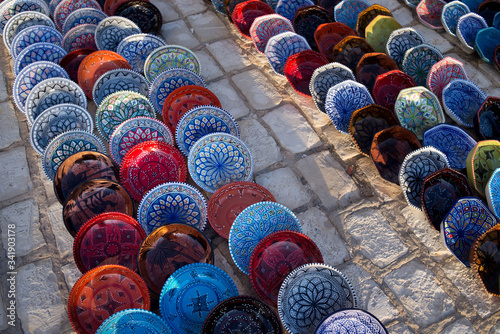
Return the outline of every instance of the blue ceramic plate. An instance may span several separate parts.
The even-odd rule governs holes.
[[[229,249],[234,262],[243,273],[249,275],[249,265],[252,252],[259,242],[268,235],[274,232],[288,230],[302,232],[302,228],[298,219],[292,211],[286,207],[278,203],[265,201],[254,204],[246,208],[237,216],[232,225],[229,235]]]
[[[281,321],[285,328],[290,333],[299,333],[301,334],[312,333],[322,320],[335,311],[346,308],[357,308],[357,298],[354,290],[348,278],[342,273],[331,266],[319,263],[311,263],[299,267],[292,271],[282,283],[278,296],[278,311]],[[345,332],[350,334],[353,332]]]
[[[157,315],[149,311],[141,309],[128,309],[114,314],[105,320],[99,327],[95,333],[97,334],[168,334],[172,333],[170,329],[166,324],[164,320]]]
[[[61,78],[51,78],[42,81],[33,88],[27,97],[25,105],[26,111],[26,117],[29,124],[32,125],[36,118],[45,110],[53,106],[66,103],[77,105],[87,110],[87,99],[83,91],[78,84],[69,79]]]
[[[228,298],[238,295],[238,291],[233,281],[225,272],[213,265],[202,263],[197,263],[184,266],[177,270],[167,279],[161,293],[159,302],[161,315],[168,325],[175,333],[192,334],[199,334],[205,320],[212,309],[220,302]]]
[[[38,154],[43,155],[43,153],[48,144],[58,135],[67,131],[78,130],[86,131],[92,134],[93,130],[93,124],[92,117],[87,110],[79,106],[70,104],[61,104],[48,108],[37,117],[32,126],[30,132],[30,138],[32,146]]]
[[[93,24],[83,24],[75,27],[68,31],[64,36],[61,45],[68,53],[76,50],[83,49],[97,50],[97,46],[95,40],[95,30],[97,26]]]
[[[45,61],[41,61],[29,65],[22,70],[16,77],[13,86],[12,94],[17,108],[23,113],[25,113],[25,102],[30,92],[37,84],[46,79],[55,77],[59,77],[69,79],[67,72],[60,66],[54,63]]]
[[[479,30],[476,35],[474,47],[477,52],[484,61],[488,63],[494,63],[494,54],[496,46],[500,44],[500,30],[494,27],[490,27],[488,28]]]
[[[115,69],[110,71],[109,71],[99,77],[96,81],[93,87],[92,96],[96,105],[100,104],[104,98],[113,93],[120,91],[133,91],[141,94],[147,97],[149,86],[144,76],[130,69]]]
[[[167,45],[157,49],[150,53],[144,64],[144,74],[148,82],[152,82],[159,74],[167,70],[177,68],[181,68],[189,70],[199,74],[201,70],[199,61],[196,55],[191,50],[181,46],[173,45]]]
[[[57,45],[61,45],[63,37],[61,33],[57,31],[54,27],[38,25],[36,25],[24,29],[16,35],[12,42],[10,51],[13,58],[15,59],[21,51],[22,51],[27,47],[33,44],[41,42],[51,43]]]
[[[286,31],[269,38],[264,53],[270,65],[277,74],[284,76],[284,67],[288,57],[299,52],[311,49],[306,39],[302,36],[294,32]]]
[[[125,154],[134,146],[143,142],[152,140],[164,142],[173,145],[173,136],[167,126],[163,123],[155,119],[147,117],[134,117],[120,124],[111,135],[109,143],[109,147],[111,156],[116,163],[120,165]]]
[[[387,41],[386,46],[386,52],[397,64],[401,69],[401,67],[406,51],[412,48],[425,42],[425,40],[423,36],[413,28],[408,27],[395,30],[391,33]]]
[[[0,4],[0,33],[4,34],[3,33],[4,28],[10,18],[19,13],[29,11],[33,11],[42,13],[48,16],[49,14],[49,10],[48,6],[45,1],[41,0],[6,0]]]
[[[58,30],[62,31],[63,26],[64,22],[69,15],[73,12],[81,8],[92,8],[102,10],[102,8],[97,0],[61,0],[52,13],[52,16]]]
[[[92,151],[106,154],[106,148],[102,141],[96,136],[85,131],[81,131],[70,131],[60,134],[49,143],[44,152],[42,160],[42,165],[45,173],[49,179],[53,181],[58,168],[67,158],[76,153],[83,151]]]
[[[473,127],[473,120],[485,100],[486,100],[487,96],[478,86],[471,81],[460,79],[455,79],[446,85],[443,90],[442,93],[443,106],[446,113],[457,123],[466,127]]]
[[[62,47],[51,43],[41,42],[27,47],[22,51],[15,60],[13,68],[14,75],[16,76],[20,73],[22,69],[31,64],[40,61],[48,61],[54,63],[58,65],[61,60],[67,53]]]
[[[144,66],[146,60],[152,52],[158,48],[166,45],[164,40],[156,36],[148,34],[134,34],[125,38],[118,44],[116,52],[124,57],[128,62],[133,70],[143,74]]]
[[[191,148],[197,141],[206,135],[211,133],[222,132],[231,134],[234,136],[239,137],[239,130],[237,122],[231,114],[224,110],[215,106],[199,106],[189,110],[177,123],[175,139],[176,138],[177,145],[184,155],[188,156]]]
[[[456,31],[457,36],[464,48],[466,52],[470,53],[474,52],[475,41],[477,33],[482,29],[489,27],[484,19],[484,18],[479,15],[475,13],[469,13],[459,18],[457,26]]]
[[[352,309],[342,309],[331,314],[320,323],[315,330],[314,334],[332,334],[345,332],[351,334],[388,334],[387,330],[381,322],[372,314],[364,310],[351,308]]]
[[[300,9],[306,7],[315,5],[315,2],[308,0],[296,0],[292,1],[284,0],[278,0],[276,7],[272,6],[275,10],[276,14],[278,14],[286,18],[291,21],[293,21],[296,12]]]
[[[444,218],[441,224],[441,237],[444,243],[454,256],[467,267],[470,267],[469,256],[472,244],[476,240],[484,233],[493,226],[497,224],[497,220],[495,216],[479,198],[473,197],[464,197],[457,200],[457,201],[449,212]]]
[[[373,99],[366,86],[352,80],[346,80],[329,88],[325,101],[325,109],[337,130],[345,134],[349,134],[349,122],[353,112],[361,108],[374,103]]]
[[[62,32],[65,34],[70,30],[78,25],[89,24],[97,25],[99,23],[104,19],[109,16],[101,10],[92,8],[81,8],[69,14],[67,18],[64,22]]]
[[[426,130],[423,135],[423,146],[430,146],[434,147],[446,155],[447,158],[451,167],[458,170],[466,168],[466,160],[469,152],[478,142],[469,135],[469,134],[457,126],[446,124],[439,124]]]
[[[487,184],[486,189],[486,196],[489,208],[495,214],[498,219],[500,219],[500,168],[497,168],[493,173],[490,178]]]
[[[183,86],[192,85],[202,86],[202,87],[206,88],[206,84],[202,77],[194,72],[183,68],[172,68],[165,71],[156,76],[150,86],[149,93],[149,98],[158,114],[162,116],[162,110],[164,102],[168,95],[176,89]]]
[[[444,5],[441,17],[441,21],[446,32],[452,36],[456,37],[456,31],[458,24],[458,20],[463,16],[469,13],[470,11],[467,5],[460,1],[453,1]]]
[[[427,77],[433,65],[444,58],[440,51],[436,48],[428,44],[421,44],[407,50],[402,61],[401,69],[413,78],[417,86],[425,86]]]
[[[140,34],[141,32],[140,28],[132,21],[126,18],[118,16],[112,16],[107,18],[100,21],[96,28],[95,33],[95,38],[96,44],[99,50],[108,50],[116,52],[118,46],[121,41],[126,37],[135,34]]]
[[[401,166],[399,173],[399,180],[403,193],[408,204],[412,207],[418,210],[422,210],[421,193],[424,179],[433,173],[443,168],[449,167],[449,163],[445,154],[433,147],[429,146],[415,150],[406,156]]]
[[[217,189],[229,183],[237,181],[247,181],[251,180],[253,171],[253,159],[250,151],[243,141],[232,135],[224,133],[213,133],[205,136],[196,142],[189,152],[188,161],[188,168],[191,177],[198,186],[211,193],[215,192]]]
[[[51,27],[55,28],[55,26],[51,19],[46,15],[39,12],[30,11],[26,12],[22,12],[12,17],[6,24],[2,35],[4,44],[9,51],[10,51],[12,43],[16,35],[24,29],[34,25]]]
[[[334,8],[334,16],[335,22],[343,23],[352,29],[356,30],[357,21],[359,13],[368,8],[370,5],[367,1],[361,0],[343,0],[337,4]]]
[[[148,235],[155,229],[163,225],[176,222],[183,223],[193,226],[202,231],[205,228],[207,216],[207,206],[205,198],[196,188],[184,183],[164,183],[150,190],[142,199],[137,211],[137,219]]]

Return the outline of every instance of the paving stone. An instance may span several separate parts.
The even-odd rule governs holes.
[[[270,136],[265,128],[255,119],[250,119],[248,120],[243,120],[238,122],[239,126],[241,139],[249,148],[252,154],[254,166],[254,173],[258,172],[282,160],[282,156],[279,148],[274,139]]]
[[[490,80],[498,86],[499,86],[500,82],[500,71],[499,71],[495,68],[493,64],[488,63],[484,62],[481,58],[478,61],[478,66],[483,72],[487,74]],[[492,95],[495,96],[499,96],[497,95]],[[493,88],[493,85],[492,87],[489,88]]]
[[[223,73],[220,69],[216,64],[214,60],[207,52],[203,51],[194,51],[199,60],[201,65],[201,75],[205,81],[209,81],[219,77],[223,75]]]
[[[401,6],[401,4],[399,1],[395,0],[377,0],[369,3],[372,4],[378,4],[383,6],[390,10],[391,12],[395,10],[397,8]]]
[[[366,310],[375,316],[384,324],[386,324],[398,316],[398,311],[391,303],[388,297],[371,277],[367,271],[357,264],[351,263],[344,267],[341,270],[348,278],[353,286],[357,296],[358,304],[358,308]]]
[[[5,77],[2,71],[0,71],[0,101],[3,101],[8,99],[9,98],[8,91],[6,87],[6,82]]]
[[[426,327],[445,318],[455,312],[453,301],[446,293],[436,282],[434,273],[418,260],[412,260],[412,261],[389,273],[384,279],[384,281],[406,309],[416,323],[421,327]]]
[[[426,43],[430,44],[440,50],[443,55],[448,52],[453,48],[453,45],[448,41],[440,34],[435,31],[420,24],[418,24],[412,27],[420,33],[421,33],[424,38]]]
[[[257,110],[269,110],[280,104],[282,98],[277,90],[259,70],[250,70],[233,76],[232,79],[236,85],[245,96],[252,107]]]
[[[231,39],[224,39],[207,45],[208,49],[223,68],[225,72],[230,72],[234,70],[238,70],[243,69],[247,67],[252,64],[248,58],[244,55],[241,48]]]
[[[281,146],[294,154],[303,152],[322,145],[320,139],[307,121],[293,105],[290,104],[286,104],[264,115],[263,119],[273,131]]]
[[[65,280],[67,284],[68,288],[70,291],[78,279],[82,276],[82,274],[76,265],[74,261],[72,261],[66,265],[62,266],[61,269],[65,277]]]
[[[496,334],[500,333],[500,320],[498,320],[494,326],[490,329],[489,334]]]
[[[47,213],[48,219],[51,225],[52,230],[55,237],[56,245],[60,254],[61,258],[72,257],[73,247],[73,243],[74,239],[71,235],[67,230],[64,224],[62,217],[62,207],[60,203],[55,203],[47,209]]]
[[[398,234],[391,226],[379,210],[373,209],[367,209],[363,210],[359,210],[347,216],[344,222],[346,232],[350,234],[358,243],[362,253],[376,265],[382,268],[397,260],[408,252],[408,248],[401,239]]]
[[[161,34],[166,42],[169,44],[179,45],[188,48],[194,48],[199,45],[199,41],[197,39],[190,30],[184,21],[180,20],[170,22],[162,25]]]
[[[479,315],[483,319],[498,311],[499,299],[487,293],[480,280],[471,269],[466,267],[456,259],[452,258],[443,265],[442,267],[446,275],[453,283],[460,292],[472,306]]]
[[[222,21],[220,19],[214,12],[210,11],[206,11],[206,12],[189,16],[187,17],[188,21],[195,31],[194,31],[199,40],[203,42],[224,37],[229,34],[229,32]]]
[[[490,87],[492,87],[492,83],[490,79],[488,79],[485,75],[469,62],[465,60],[457,54],[456,53],[452,53],[448,55],[447,55],[463,63],[466,72],[470,80],[477,84],[481,89],[487,89]]]
[[[332,266],[337,266],[341,264],[346,260],[349,259],[349,255],[346,243],[341,238],[337,230],[323,212],[316,207],[313,207],[305,212],[297,215],[302,227],[303,233],[316,243],[321,252],[325,263]]]
[[[332,123],[330,126],[326,127],[323,131],[327,141],[334,146],[336,152],[343,161],[346,161],[362,155],[352,139],[350,135],[344,134],[336,130]]]
[[[477,331],[472,324],[467,318],[462,318],[445,327],[440,333],[441,334],[461,334],[465,333],[472,334],[477,334],[478,332]]]
[[[305,115],[311,125],[317,130],[321,130],[329,125],[333,124],[328,116],[328,115],[318,110],[311,98],[303,96],[294,92],[292,88],[289,88],[288,90],[293,101],[298,105]]]
[[[265,174],[262,174],[256,177],[256,183],[262,185],[272,193],[278,203],[282,204],[292,210],[297,208],[309,202],[310,201],[310,197],[306,190],[289,167],[284,167]]]
[[[61,325],[67,321],[67,315],[63,301],[60,294],[56,275],[54,274],[51,260],[45,259],[21,267],[18,271],[16,284],[17,288],[16,302],[17,306],[17,313],[23,327],[23,331],[35,334],[39,333],[41,334],[60,333]]]
[[[15,252],[16,257],[22,257],[39,248],[46,244],[40,229],[39,214],[37,202],[33,199],[29,199],[24,201],[16,203],[5,208],[0,211],[0,227],[2,234],[3,246],[6,252],[8,251],[8,225],[15,224],[15,235],[12,236],[15,238]]]
[[[250,111],[238,94],[231,85],[228,79],[225,79],[215,82],[209,84],[208,87],[218,98],[221,102],[222,108],[231,113],[232,116],[236,119],[242,118],[247,115]],[[203,70],[203,64],[202,66],[202,72]]]
[[[300,171],[318,197],[320,198],[324,206],[329,210],[339,207],[344,207],[360,199],[360,193],[358,188],[351,178],[345,172],[342,166],[333,158],[329,152],[324,151],[319,153],[310,155],[296,163],[296,166]]]
[[[214,249],[214,265],[221,269],[230,276],[233,281],[238,289],[239,295],[253,295],[254,293],[250,283],[249,278],[244,276],[246,275],[239,271],[239,270],[232,260],[229,254],[227,259],[219,249]]]
[[[395,325],[388,328],[387,328],[390,334],[414,334],[414,331],[409,328],[406,324],[402,323],[399,323]]]
[[[179,11],[183,17],[185,17],[189,15],[196,14],[203,12],[207,9],[207,6],[203,0],[171,0],[174,5]]]
[[[392,11],[393,17],[404,27],[406,27],[411,26],[411,22],[414,20],[412,10],[406,7],[401,7],[396,10]],[[413,11],[415,10],[414,8]]]
[[[155,0],[151,0],[150,2],[156,6],[160,11],[162,15],[163,23],[165,23],[177,20],[180,18],[179,14],[178,14],[170,3],[165,1]]]
[[[8,326],[8,321],[7,317],[6,308],[3,300],[4,296],[2,294],[0,297],[0,330],[2,330],[2,331],[7,329],[9,325]]]
[[[399,198],[403,198],[401,187],[382,178],[379,173],[371,158],[367,157],[362,157],[356,161],[356,168],[366,176],[366,181],[369,182],[374,190],[382,200],[385,202]]]
[[[9,101],[0,104],[0,149],[6,148],[15,142],[21,140],[17,118],[16,118],[13,104]],[[0,76],[0,81],[2,80],[3,76]],[[0,84],[1,87],[1,81]]]
[[[0,201],[8,200],[24,193],[32,188],[30,177],[30,173],[27,162],[26,151],[24,147],[18,147],[5,152],[0,153],[0,164],[2,167],[2,172],[0,178],[2,186],[0,188]]]

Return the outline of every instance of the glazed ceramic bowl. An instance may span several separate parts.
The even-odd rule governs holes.
[[[467,127],[473,127],[473,120],[482,105],[488,96],[475,84],[471,81],[460,79],[455,79],[445,86],[442,92],[443,106],[446,113],[458,124]]]

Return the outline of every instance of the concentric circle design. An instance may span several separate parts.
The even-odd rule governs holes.
[[[189,70],[199,74],[201,73],[201,69],[199,60],[195,54],[190,49],[176,45],[166,45],[159,48],[150,53],[144,64],[144,74],[147,80],[151,82],[161,73],[167,70],[175,68],[181,68]]]

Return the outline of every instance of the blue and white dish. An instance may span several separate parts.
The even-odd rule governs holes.
[[[71,13],[81,8],[92,8],[102,10],[102,8],[99,2],[95,0],[63,0],[59,2],[59,3],[52,14],[56,27],[58,30],[62,31],[64,22]]]
[[[22,12],[13,16],[6,24],[3,31],[2,35],[4,44],[7,49],[10,52],[12,42],[17,34],[26,28],[37,25],[38,26],[45,26],[55,28],[55,26],[51,19],[46,15],[42,13],[33,11],[28,11],[26,12]]]
[[[456,37],[456,31],[460,17],[464,16],[470,12],[469,8],[466,4],[461,1],[455,0],[444,5],[441,17],[441,21],[446,32],[452,36]]]
[[[408,27],[395,30],[391,33],[387,41],[386,46],[386,52],[397,64],[401,69],[401,67],[406,51],[425,42],[424,38],[421,34],[411,27]]]
[[[442,93],[443,106],[446,113],[457,123],[466,127],[473,127],[473,120],[484,101],[486,100],[487,96],[476,84],[471,81],[462,79],[455,79],[446,85],[443,90]]]
[[[61,46],[52,43],[40,42],[27,47],[21,52],[15,60],[13,68],[14,75],[16,76],[27,66],[33,63],[41,61],[46,61],[58,64],[61,60],[67,53]]]
[[[486,197],[488,205],[490,209],[495,215],[500,220],[500,168],[497,168],[493,173],[490,178],[487,184],[486,189]]]
[[[479,55],[486,63],[495,63],[494,56],[496,46],[500,44],[500,30],[494,27],[488,27],[490,28],[480,29],[476,35],[474,47]]]
[[[413,78],[417,86],[425,86],[427,77],[433,65],[443,59],[444,57],[440,51],[432,45],[426,44],[421,44],[406,50],[401,67],[402,70]]]
[[[421,193],[424,179],[433,173],[445,167],[449,167],[449,163],[445,154],[433,147],[428,146],[416,150],[408,154],[405,158],[401,166],[399,173],[399,181],[408,205],[418,210],[422,210]]]
[[[137,210],[137,220],[148,234],[159,227],[171,223],[182,223],[196,227],[201,231],[205,228],[207,217],[207,204],[203,195],[194,187],[185,183],[172,182],[168,182],[157,186],[144,195]]]
[[[100,21],[96,28],[95,33],[95,41],[97,46],[99,50],[108,50],[116,52],[118,46],[121,41],[126,37],[135,34],[140,34],[141,32],[140,28],[132,21],[126,18],[117,16],[111,16],[107,18]]]
[[[370,313],[361,309],[349,308],[351,309],[344,309],[336,311],[324,319],[316,328],[314,334],[335,334],[345,332],[351,334],[389,334],[387,330],[380,320]]]
[[[79,25],[88,24],[98,25],[102,20],[109,16],[101,10],[92,8],[81,8],[69,14],[64,22],[62,31],[65,35],[69,30]]]
[[[64,36],[61,45],[68,53],[76,50],[83,49],[89,49],[97,51],[97,47],[95,39],[95,30],[97,26],[93,24],[83,24],[75,27],[68,31]]]
[[[329,89],[325,101],[325,110],[332,121],[336,129],[342,133],[349,134],[349,122],[353,112],[359,109],[374,103],[374,101],[368,89],[363,84],[350,80],[346,80],[339,83]]]
[[[48,178],[53,181],[59,167],[67,158],[76,153],[84,151],[92,151],[106,154],[106,148],[102,141],[95,135],[85,131],[78,130],[76,131],[69,131],[61,134],[54,138],[47,146],[43,154],[42,163],[43,169]]]
[[[176,45],[167,45],[158,48],[151,53],[149,55],[144,64],[144,69],[143,69],[146,80],[151,83],[157,76],[167,70],[177,68],[181,68],[192,71],[199,75],[201,72],[200,62],[198,58],[190,49]]]
[[[162,116],[162,110],[165,100],[171,92],[180,87],[190,85],[194,85],[201,86],[206,88],[206,84],[202,77],[193,71],[182,68],[175,68],[166,70],[155,77],[149,88],[149,98],[155,109],[158,114]]]
[[[149,90],[149,86],[144,76],[130,69],[115,69],[105,73],[98,78],[93,87],[92,96],[96,105],[100,104],[104,98],[113,93],[120,91],[133,91],[141,94],[147,96]]]
[[[291,21],[293,21],[295,14],[299,9],[315,5],[315,2],[308,0],[296,0],[292,1],[288,0],[278,0],[275,8],[271,5],[275,11],[275,13],[280,15],[286,18]]]
[[[51,141],[60,134],[69,131],[80,130],[92,133],[94,129],[93,124],[92,117],[87,110],[79,106],[71,104],[60,104],[47,109],[36,118],[30,130],[30,135],[31,145],[38,154],[43,155],[44,150]]]
[[[146,60],[152,52],[158,48],[166,45],[164,40],[156,36],[148,34],[135,34],[124,38],[118,45],[116,52],[124,57],[128,62],[133,70],[142,73],[144,70],[144,65]]]
[[[177,270],[168,278],[163,287],[160,297],[159,306],[162,317],[173,332],[187,334],[197,334],[201,333],[202,326],[210,311],[219,303],[228,298],[238,295],[238,291],[236,286],[230,277],[222,270],[212,264],[200,263],[192,263],[184,266]]]
[[[81,87],[76,83],[69,79],[56,77],[44,80],[37,84],[28,95],[25,105],[26,113],[26,117],[29,125],[32,125],[36,118],[45,110],[56,105],[63,104],[69,104],[78,105],[87,111],[87,99]]]
[[[69,79],[69,76],[65,70],[60,66],[54,63],[45,61],[41,61],[29,65],[22,70],[16,77],[13,85],[12,94],[16,106],[23,114],[26,112],[25,105],[26,100],[30,92],[37,84],[46,79],[55,77],[59,77]]]
[[[442,241],[454,256],[467,267],[470,267],[470,261],[469,257],[472,244],[484,233],[492,227],[497,224],[497,220],[495,216],[483,202],[479,198],[473,197],[464,197],[459,199],[450,210],[448,214],[444,217],[440,227]]]
[[[341,272],[335,268],[325,264],[319,263],[309,263],[301,266],[293,270],[284,280],[279,290],[277,307],[281,322],[289,333],[300,334],[307,334],[312,333],[319,324],[332,312],[347,308],[357,308],[357,297],[353,287],[348,278]],[[350,334],[354,332],[345,332]]]
[[[355,77],[351,69],[344,65],[336,62],[333,62],[318,68],[314,71],[310,81],[309,89],[314,102],[316,106],[321,112],[326,113],[325,104],[325,100],[329,89],[339,83],[348,80],[356,81]]]
[[[7,0],[0,4],[0,33],[4,34],[3,33],[4,28],[8,21],[14,16],[19,13],[29,11],[39,12],[45,14],[46,16],[50,15],[48,6],[45,1],[41,0]]]
[[[51,43],[57,45],[61,45],[63,36],[55,27],[39,25],[35,25],[24,29],[17,34],[13,40],[11,46],[10,52],[14,60],[22,50],[23,51],[27,47],[33,44],[42,42]]]
[[[205,136],[196,142],[190,150],[188,158],[188,169],[191,177],[196,184],[208,192],[213,193],[221,187],[229,183],[237,181],[249,181],[252,179],[253,167],[253,159],[250,150],[242,140],[232,135],[225,133],[213,133]]]
[[[270,65],[277,74],[284,76],[284,67],[288,57],[299,52],[311,49],[306,39],[302,36],[294,32],[287,31],[276,35],[270,38],[267,43],[264,53]]]
[[[344,0],[337,4],[334,8],[334,16],[335,22],[339,22],[344,24],[351,28],[351,29],[356,30],[358,16],[363,10],[367,9],[370,5],[367,1],[363,0]]]
[[[152,118],[142,116],[129,119],[119,125],[112,134],[109,141],[109,147],[111,156],[117,165],[121,165],[122,160],[126,153],[134,146],[142,142],[151,140],[164,142],[171,145],[174,145],[173,135],[168,127],[162,122]]]
[[[177,124],[175,137],[176,139],[177,145],[184,155],[188,156],[191,148],[195,143],[197,141],[206,135],[212,133],[220,132],[232,134],[234,136],[239,137],[239,130],[237,122],[231,114],[221,108],[214,106],[199,106],[189,110],[179,121]]]
[[[170,334],[172,333],[170,329],[162,318],[150,311],[142,309],[127,309],[114,314],[105,320],[99,327],[96,332],[96,334],[128,334],[132,333],[137,334]]]
[[[264,201],[252,205],[243,210],[236,218],[233,223],[229,235],[229,249],[233,260],[237,267],[244,273],[249,275],[249,265],[252,252],[259,242],[268,235],[274,232],[287,230],[299,232],[302,232],[301,224],[298,219],[292,211],[283,205],[273,202]]]
[[[430,146],[434,147],[446,155],[451,168],[460,170],[466,168],[466,160],[469,152],[474,148],[477,143],[477,141],[461,128],[453,125],[443,123],[434,126],[426,130],[423,134],[423,146]]]
[[[469,53],[474,52],[475,41],[477,33],[482,29],[487,28],[488,26],[484,18],[476,13],[469,13],[459,18],[456,30],[456,34],[461,43],[464,47],[464,50]]]

